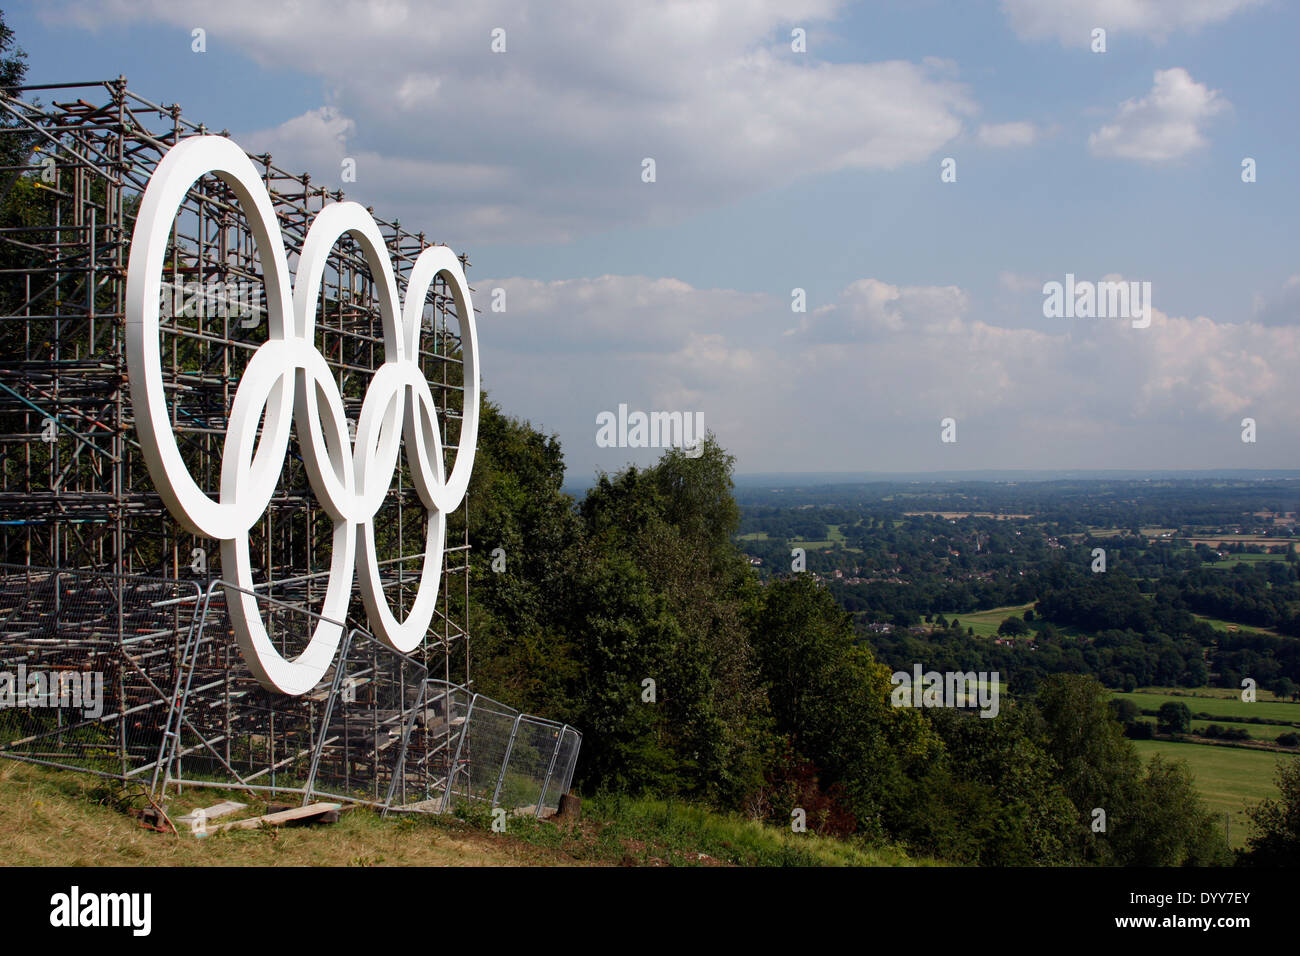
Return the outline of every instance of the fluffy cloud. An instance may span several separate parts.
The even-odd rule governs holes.
[[[1176,32],[1191,31],[1222,21],[1243,10],[1261,5],[1265,0],[1002,0],[1002,8],[1016,34],[1026,40],[1056,38],[1065,46],[1086,47],[1091,43],[1091,31],[1097,27],[1105,28],[1109,35],[1129,34],[1143,36],[1159,42]]]
[[[484,312],[480,322],[486,385],[504,407],[560,433],[573,476],[655,459],[657,452],[595,447],[595,415],[625,402],[631,409],[699,412],[745,471],[961,468],[1231,467],[1244,452],[1238,437],[1240,418],[1248,414],[1269,425],[1270,444],[1241,467],[1291,466],[1286,448],[1297,440],[1289,369],[1300,361],[1300,340],[1293,329],[1171,316],[1153,308],[1150,328],[1134,330],[1126,319],[1043,319],[1039,296],[1032,316],[998,316],[1020,328],[981,315],[968,292],[953,286],[901,286],[873,277],[850,283],[835,300],[791,321],[790,300],[633,275],[545,283],[518,279],[479,281],[479,289],[506,288],[507,313]],[[938,443],[939,420],[950,415],[960,422],[957,446]]]
[[[1089,136],[1089,147],[1094,155],[1157,163],[1175,160],[1206,146],[1204,128],[1211,118],[1231,107],[1221,93],[1196,82],[1184,68],[1155,71],[1153,88],[1145,97],[1123,101],[1114,118]]]
[[[817,59],[817,29],[837,15],[836,0],[767,0],[596,4],[567,0],[521,6],[514,0],[486,0],[473,4],[320,0],[281,7],[258,0],[115,0],[107,5],[68,0],[45,15],[86,25],[140,21],[205,25],[211,49],[221,44],[263,63],[321,78],[329,104],[267,130],[235,130],[258,149],[274,148],[276,163],[336,177],[342,155],[357,159],[357,182],[345,185],[350,196],[384,209],[401,198],[406,220],[436,224],[438,233],[463,246],[493,240],[543,242],[625,225],[677,221],[699,210],[813,174],[844,169],[890,169],[926,159],[958,136],[977,107],[945,61],[833,63]],[[792,53],[789,32],[795,24],[809,29],[809,53]],[[657,182],[641,182],[642,159],[656,160]],[[505,29],[506,52],[491,52],[491,32]]]

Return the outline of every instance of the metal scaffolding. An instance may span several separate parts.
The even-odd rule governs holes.
[[[189,534],[176,524],[153,488],[136,440],[128,386],[124,326],[126,270],[135,211],[153,170],[167,150],[185,137],[211,132],[181,116],[181,107],[156,104],[130,91],[122,77],[104,82],[20,87],[0,94],[0,417],[0,667],[41,660],[56,622],[60,645],[94,647],[75,667],[104,672],[120,723],[112,738],[84,742],[117,777],[158,765],[185,751],[157,734],[179,735],[172,711],[184,684],[200,750],[215,740],[222,760],[245,759],[253,772],[273,776],[287,746],[310,755],[317,750],[311,715],[241,727],[241,701],[261,699],[231,642],[220,599],[199,607],[221,574],[218,542]],[[232,192],[215,176],[201,177],[177,213],[163,281],[161,344],[171,423],[190,473],[209,494],[217,492],[226,424],[236,385],[253,351],[267,338],[261,269],[252,233]],[[251,534],[251,552],[271,639],[287,658],[303,650],[329,574],[330,518],[313,495],[295,436],[270,506]],[[333,371],[352,426],[371,376],[384,359],[382,326],[375,286],[361,249],[346,235],[335,244],[317,302],[316,345]],[[449,517],[437,614],[416,660],[374,649],[398,690],[372,706],[386,712],[407,707],[404,684],[470,687],[468,502]],[[375,523],[388,603],[400,619],[415,599],[424,552],[426,514],[403,459]],[[426,296],[418,362],[434,394],[448,470],[457,451],[463,394],[454,301],[441,277]],[[276,166],[269,155],[249,155],[263,175],[293,265],[316,213],[343,195]],[[412,264],[430,241],[377,217],[403,298]],[[371,653],[361,600],[355,593],[346,624]],[[347,779],[356,760],[340,752],[333,772]],[[128,716],[156,711],[170,716],[142,721]]]

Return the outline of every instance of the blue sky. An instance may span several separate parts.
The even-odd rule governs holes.
[[[1294,113],[1300,16],[1293,4],[1244,0],[1031,0],[841,4],[826,0],[738,3],[298,3],[286,14],[262,2],[52,2],[5,8],[37,83],[125,76],[141,96],[182,104],[185,114],[322,181],[336,181],[343,156],[358,161],[348,194],[471,255],[487,388],[507,410],[561,436],[573,479],[655,457],[656,451],[597,446],[595,416],[624,402],[632,409],[698,411],[744,471],[1298,467],[1295,367],[1300,357],[1300,261],[1293,233],[1300,201],[1291,164],[1300,151]],[[1042,286],[1066,275],[1151,282],[1153,322],[1141,329],[1122,319],[1045,319]],[[957,419],[957,442],[940,442],[941,418]],[[1257,419],[1257,442],[1240,441],[1242,418]],[[506,289],[506,313],[488,310],[493,288]],[[807,313],[791,312],[793,288],[806,289]],[[1257,182],[1241,182],[1243,157],[1257,161]],[[506,52],[490,51],[492,28],[506,29]],[[1091,51],[1093,27],[1106,29],[1106,53]],[[641,181],[642,158],[656,159],[656,182]],[[191,30],[206,30],[207,52],[191,51]],[[956,160],[956,182],[940,182],[943,159]],[[791,50],[793,28],[806,30],[807,52]]]

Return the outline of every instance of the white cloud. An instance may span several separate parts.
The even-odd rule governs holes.
[[[1016,34],[1023,40],[1058,39],[1064,46],[1087,47],[1091,44],[1091,31],[1098,27],[1106,29],[1108,36],[1129,34],[1141,36],[1160,42],[1175,32],[1195,31],[1205,26],[1221,22],[1241,11],[1262,5],[1265,0],[1002,0],[1002,8]]]
[[[1246,413],[1269,423],[1270,444],[1242,467],[1293,467],[1297,439],[1290,369],[1300,362],[1300,338],[1293,329],[1170,316],[1153,308],[1150,328],[1134,330],[1128,320],[1043,320],[1040,296],[1015,306],[1032,311],[1032,323],[1011,328],[980,315],[969,293],[955,286],[901,286],[873,277],[851,282],[833,302],[793,321],[787,297],[697,287],[675,280],[613,275],[555,282],[514,279],[481,281],[480,290],[500,285],[508,290],[508,313],[484,312],[479,324],[486,386],[505,408],[560,432],[571,471],[577,478],[633,460],[648,464],[658,452],[595,447],[595,415],[624,403],[645,410],[698,411],[745,471],[834,470],[913,470],[943,468],[1231,467],[1241,451],[1238,422]],[[938,422],[950,414],[959,420],[959,444],[950,449],[938,442]]]
[[[1030,146],[1039,138],[1040,133],[1034,123],[1026,121],[1015,121],[997,124],[984,124],[979,127],[977,134],[978,141],[983,145],[994,148],[1018,148]]]
[[[927,159],[959,135],[977,107],[946,60],[833,63],[790,51],[789,27],[823,24],[837,16],[839,0],[767,0],[739,3],[722,0],[595,5],[575,0],[520,5],[516,0],[482,0],[474,4],[321,0],[280,7],[261,0],[116,0],[105,7],[83,0],[51,4],[46,17],[89,25],[148,21],[207,28],[210,49],[237,50],[261,63],[321,78],[333,121],[351,122],[342,144],[322,130],[324,109],[287,120],[278,130],[235,130],[236,137],[278,142],[276,154],[336,186],[339,151],[358,158],[357,183],[345,185],[349,196],[384,210],[401,201],[404,222],[423,222],[458,247],[494,240],[541,242],[633,224],[679,221],[698,211],[818,173],[847,169],[886,170]],[[491,29],[507,30],[507,53],[490,52]],[[657,183],[641,182],[641,161],[648,156],[657,162]]]
[[[1089,148],[1094,155],[1158,163],[1179,159],[1207,145],[1204,130],[1209,120],[1232,106],[1221,93],[1195,81],[1184,68],[1155,71],[1153,88],[1145,97],[1123,101],[1111,122],[1104,125],[1089,136]]]
[[[335,107],[325,106],[305,113],[287,120],[273,129],[256,132],[243,138],[242,146],[251,152],[270,152],[275,162],[283,168],[286,162],[293,164],[307,158],[318,160],[317,174],[332,169],[338,169],[340,160],[347,154],[347,141],[355,130],[355,122],[341,114]]]
[[[842,343],[878,340],[902,333],[935,332],[954,327],[969,307],[968,295],[956,287],[898,287],[873,278],[855,281],[844,290],[837,302],[810,313],[793,333],[813,343]]]

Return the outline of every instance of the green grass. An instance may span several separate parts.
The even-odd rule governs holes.
[[[1193,617],[1210,624],[1218,630],[1226,633],[1230,625],[1236,626],[1240,634],[1257,634],[1275,637],[1281,636],[1276,630],[1229,621],[1200,614],[1193,612]]]
[[[1025,610],[1032,608],[1033,602],[1021,605],[1003,607],[964,614],[956,613],[948,613],[943,616],[950,621],[954,616],[959,620],[963,629],[968,627],[973,628],[976,636],[981,637],[991,637],[996,636],[998,627],[1005,618],[1012,616],[1022,617]]]
[[[1273,696],[1266,692],[1259,692],[1260,699],[1252,703],[1241,701],[1239,693],[1229,688],[1197,688],[1176,693],[1141,691],[1130,693],[1114,692],[1113,697],[1132,700],[1142,710],[1158,710],[1164,702],[1172,701],[1185,704],[1193,714],[1206,713],[1221,720],[1257,717],[1272,720],[1281,720],[1293,725],[1300,725],[1300,704],[1267,699]],[[1267,725],[1275,728],[1274,736],[1287,729],[1279,725]]]
[[[1280,734],[1288,732],[1288,728],[1282,726],[1267,724],[1237,723],[1220,720],[1205,720],[1199,719],[1192,721],[1192,731],[1195,735],[1203,730],[1210,724],[1218,724],[1220,727],[1245,730],[1252,740],[1274,743],[1276,739]]]
[[[187,832],[163,833],[143,828],[129,810],[146,806],[138,791],[93,776],[0,759],[0,840],[7,865],[100,866],[352,866],[407,865],[429,866],[702,865],[891,866],[934,865],[932,860],[910,858],[900,849],[799,833],[691,804],[601,796],[584,800],[580,822],[560,825],[526,816],[508,816],[504,834],[491,831],[491,815],[482,807],[458,817],[417,814],[380,815],[366,808],[349,808],[337,824],[226,831],[199,840]],[[191,809],[233,798],[250,806],[220,823],[265,812],[265,798],[229,791],[192,787],[165,800],[173,820]]]
[[[0,841],[6,866],[363,866],[386,865],[449,866],[520,866],[575,865],[579,860],[502,835],[481,833],[458,821],[425,815],[380,816],[370,809],[348,809],[336,824],[225,831],[197,839],[180,823],[178,835],[143,828],[129,810],[147,805],[138,792],[87,774],[55,770],[10,760],[0,760]],[[232,799],[249,804],[246,811],[214,822],[219,823],[266,812],[265,797],[203,788],[187,788],[183,794],[172,794],[164,801],[173,820],[194,808]]]
[[[861,549],[845,547],[847,539],[840,529],[840,524],[827,525],[828,533],[828,538],[820,540],[812,540],[792,539],[790,543],[791,547],[801,547],[807,550],[825,550],[837,546],[841,547],[850,552],[861,553]]]
[[[1196,785],[1208,808],[1222,819],[1226,813],[1231,821],[1230,842],[1234,848],[1244,846],[1251,825],[1244,813],[1245,808],[1267,797],[1275,797],[1279,794],[1273,781],[1278,761],[1299,758],[1273,752],[1182,742],[1152,741],[1132,741],[1143,756],[1158,753],[1168,758],[1185,760],[1195,778]]]
[[[760,823],[741,816],[711,811],[693,804],[651,799],[636,799],[615,795],[604,795],[584,800],[582,825],[575,827],[558,827],[529,818],[510,823],[510,832],[518,839],[578,860],[608,858],[621,852],[624,864],[688,866],[728,864],[747,866],[897,866],[937,865],[931,860],[909,858],[904,851],[891,847],[869,846],[857,840],[822,837],[812,833],[795,833],[788,828]]]
[[[1285,561],[1285,554],[1262,554],[1244,553],[1242,554],[1233,554],[1218,561],[1204,565],[1213,568],[1232,568],[1239,564],[1246,564],[1253,565],[1270,561]]]

